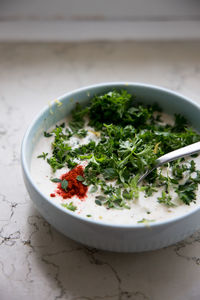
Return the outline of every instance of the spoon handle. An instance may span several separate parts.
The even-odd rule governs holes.
[[[184,157],[200,152],[200,142],[197,142],[179,149],[173,151],[166,154],[162,156],[156,160],[156,167],[158,167],[164,164],[180,158]]]
[[[148,170],[139,178],[138,183],[139,183],[150,173],[156,168],[164,164],[180,158],[184,157],[200,152],[200,142],[197,142],[179,149],[175,150],[164,155],[159,158],[155,161],[155,165],[152,169]]]

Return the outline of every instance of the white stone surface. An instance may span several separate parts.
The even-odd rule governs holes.
[[[160,85],[180,92],[200,102],[200,43],[194,42],[164,43],[127,43],[93,43],[78,44],[0,44],[0,168],[1,172],[0,189],[0,300],[52,300],[56,299],[83,300],[167,300],[171,299],[180,300],[200,300],[200,232],[180,243],[158,251],[136,254],[119,254],[90,249],[68,239],[57,232],[44,220],[33,206],[25,189],[20,168],[20,146],[23,135],[30,121],[49,101],[66,92],[85,85],[106,81],[137,81]]]

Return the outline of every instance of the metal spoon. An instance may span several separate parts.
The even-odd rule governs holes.
[[[139,178],[138,183],[139,183],[155,169],[166,163],[173,161],[180,158],[184,157],[200,152],[200,142],[197,142],[179,149],[175,150],[164,155],[159,158],[155,161],[155,165],[152,169],[148,170]]]

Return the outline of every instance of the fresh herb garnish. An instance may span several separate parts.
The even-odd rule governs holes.
[[[89,192],[91,193],[95,193],[98,189],[99,188],[95,185],[94,185],[90,188]]]
[[[82,184],[86,186],[88,186],[89,185],[87,181],[82,181]]]
[[[106,197],[102,195],[98,195],[97,197],[96,195],[96,199],[100,201],[105,201],[106,199]]]
[[[75,206],[74,206],[73,202],[68,203],[70,204],[64,203],[66,204],[61,204],[62,206],[72,211],[74,211],[78,208]]]
[[[196,193],[195,193],[197,189],[197,183],[196,183],[192,180],[189,179],[183,184],[178,185],[177,189],[175,190],[178,195],[180,199],[181,200],[187,205],[189,205],[191,202],[196,200]]]
[[[58,169],[65,167],[73,168],[77,165],[77,161],[88,161],[84,170],[84,176],[77,176],[77,180],[83,184],[91,186],[89,191],[92,193],[100,192],[103,194],[95,197],[95,203],[98,205],[104,205],[108,208],[114,208],[118,209],[125,208],[130,209],[130,201],[136,201],[139,196],[140,191],[144,191],[146,197],[152,196],[160,187],[161,191],[161,195],[157,201],[163,205],[173,206],[171,191],[175,191],[181,201],[187,205],[196,200],[197,187],[200,182],[200,173],[196,168],[195,162],[185,163],[184,159],[173,162],[168,165],[167,175],[160,170],[156,169],[142,182],[142,186],[138,186],[138,179],[140,175],[153,166],[157,158],[169,152],[193,143],[200,140],[200,135],[190,128],[187,121],[182,115],[176,114],[175,121],[173,125],[163,123],[162,118],[161,111],[158,105],[143,105],[139,103],[126,91],[113,90],[103,95],[97,96],[93,98],[88,106],[83,108],[78,103],[72,114],[72,118],[66,128],[63,124],[59,125],[50,133],[44,132],[45,136],[54,136],[54,140],[52,144],[53,154],[47,160],[54,172]],[[91,140],[71,148],[70,139],[73,137],[84,139],[89,131],[99,133],[95,136],[99,139]],[[65,191],[67,188],[67,183],[61,181],[61,186]],[[89,124],[93,130],[86,130],[84,126]],[[184,178],[186,179],[185,183],[181,182]]]
[[[36,157],[39,158],[43,158],[45,160],[48,155],[48,153],[44,153],[44,152],[40,155]]]
[[[102,204],[102,202],[98,199],[96,199],[95,202],[98,206],[101,206]]]
[[[52,136],[54,134],[50,133],[47,133],[49,132],[44,131],[44,137],[48,137],[47,138]]]
[[[87,130],[83,129],[79,129],[76,133],[77,136],[81,138],[88,136],[87,135]]]
[[[77,180],[83,182],[85,180],[84,177],[83,177],[80,175],[79,174],[76,178]]]
[[[164,191],[162,191],[162,196],[160,197],[158,197],[158,202],[161,203],[162,203],[168,206],[175,206],[174,203],[171,202],[172,198],[171,196]]]
[[[55,183],[58,183],[62,181],[61,179],[57,178],[52,178],[51,181]]]
[[[68,183],[68,181],[64,179],[64,180],[61,181],[61,186],[63,190],[67,191]]]
[[[138,223],[143,223],[147,225],[149,225],[149,223],[156,221],[154,220],[150,220],[143,218],[143,219],[137,222]]]

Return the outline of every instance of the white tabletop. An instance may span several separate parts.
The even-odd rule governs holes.
[[[167,248],[152,252],[136,254],[120,254],[105,252],[88,248],[76,243],[55,231],[40,215],[33,205],[28,195],[23,182],[20,165],[20,146],[23,135],[30,121],[49,101],[54,99],[66,92],[90,84],[108,81],[134,81],[160,85],[182,93],[200,103],[200,43],[194,42],[132,43],[134,42],[112,43],[95,42],[80,44],[0,44],[0,167],[1,171],[0,190],[0,300],[52,300],[56,299],[87,300],[200,300],[200,231],[184,241]]]

